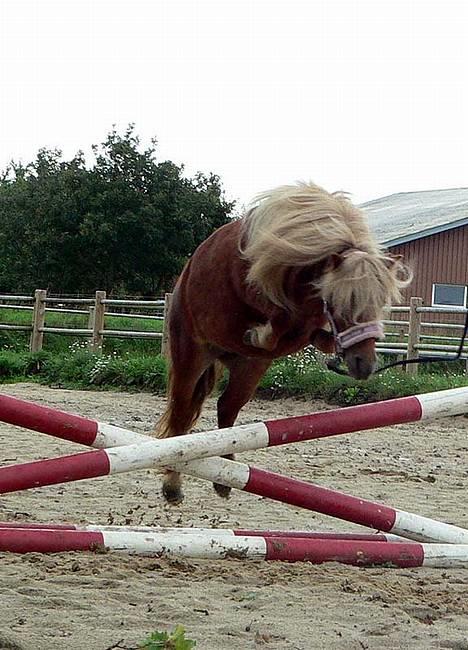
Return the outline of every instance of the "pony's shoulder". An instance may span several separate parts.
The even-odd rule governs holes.
[[[221,247],[225,246],[229,247],[233,245],[237,251],[239,241],[241,234],[241,226],[242,222],[239,220],[233,220],[217,229],[198,247],[197,251],[201,251],[215,247]]]

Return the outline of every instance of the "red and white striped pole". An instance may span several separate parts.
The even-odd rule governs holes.
[[[120,446],[151,439],[127,429],[96,421],[79,415],[72,414],[53,408],[6,395],[0,395],[0,422],[6,423],[42,433],[61,439],[96,448],[102,448]]]
[[[468,544],[468,530],[459,527],[382,504],[373,502],[300,480],[284,476],[242,463],[221,458],[199,459],[175,468],[179,471],[261,496],[377,530],[417,541],[456,544]]]
[[[212,529],[192,527],[187,528],[175,527],[155,527],[139,525],[124,525],[126,526],[89,524],[83,525],[46,523],[12,522],[0,522],[0,530],[4,529],[23,530],[27,535],[29,530],[63,531],[100,532],[134,532],[164,535],[203,535],[209,537],[232,537],[245,536],[252,537],[299,538],[328,540],[326,539],[381,542],[402,542],[407,543],[409,541],[397,535],[378,533],[328,532],[319,531],[289,530],[256,530],[216,528]]]
[[[379,402],[325,411],[302,416],[266,421],[257,425],[248,425],[229,428],[222,430],[240,434],[248,433],[249,427],[260,427],[266,439],[265,447],[285,444],[398,424],[458,415],[468,411],[468,387],[457,388]],[[9,396],[0,395],[0,421],[100,449],[130,444],[146,438],[141,435],[129,430],[51,408]],[[206,435],[213,432],[206,432],[198,435]]]
[[[220,458],[194,460],[175,469],[194,476],[275,500],[384,532],[419,541],[458,544],[468,544],[468,530],[449,524],[353,496],[296,479],[283,476],[242,463]]]
[[[468,568],[468,545],[403,543],[331,539],[317,539],[293,537],[247,536],[226,536],[198,534],[171,535],[145,532],[123,531],[93,531],[2,528],[0,532],[0,551],[21,553],[34,552],[46,553],[85,550],[102,550],[119,551],[168,558],[217,559],[234,558],[244,560],[279,560],[291,562],[303,561],[316,564],[335,562],[360,566],[413,567],[426,566],[446,568]]]
[[[304,441],[400,423],[460,414],[468,410],[468,388],[458,388],[414,397],[409,397],[290,418],[209,431],[165,440],[155,440],[46,460],[0,468],[0,494],[14,491],[147,468],[175,465],[196,459]],[[105,444],[105,431],[101,431],[98,444]],[[91,444],[95,444],[100,428],[97,433],[86,434],[95,439]],[[116,428],[112,432],[115,441]],[[67,440],[72,435],[67,431]]]
[[[308,509],[358,524],[419,541],[446,543],[468,543],[468,531],[455,526],[372,502],[246,465],[220,458],[208,458],[177,466],[178,470],[208,480]],[[36,417],[27,421],[30,428],[78,442],[101,445],[125,444],[129,441],[147,441],[149,437],[123,429],[54,410],[54,427],[49,427],[45,412],[51,409],[8,397],[9,422],[19,425],[17,411],[20,405],[27,413],[29,406]],[[420,396],[416,398],[402,398],[421,400],[421,411],[423,416],[446,416],[459,409],[457,405],[459,389]],[[313,415],[349,412],[363,407],[351,407]],[[0,397],[0,418],[6,414],[1,407],[5,404]],[[26,418],[21,414],[21,424],[26,427]],[[379,407],[379,403],[365,406]],[[436,412],[434,404],[439,404]],[[53,461],[38,461],[44,463]],[[16,466],[7,469],[14,470]]]

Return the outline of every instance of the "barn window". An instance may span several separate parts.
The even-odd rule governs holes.
[[[445,284],[433,284],[432,299],[432,306],[441,306],[466,307],[467,287],[463,285]]]

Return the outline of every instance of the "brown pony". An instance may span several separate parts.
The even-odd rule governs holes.
[[[341,193],[331,194],[313,184],[283,186],[257,197],[255,204],[243,218],[221,227],[199,246],[185,267],[175,287],[169,318],[170,353],[171,362],[167,409],[155,428],[157,437],[171,437],[189,432],[200,414],[204,400],[212,392],[219,374],[219,367],[225,366],[229,373],[228,383],[217,404],[218,424],[220,428],[232,426],[240,410],[251,398],[261,378],[274,359],[297,352],[310,344],[324,352],[341,351],[352,377],[365,379],[374,371],[376,362],[375,341],[382,333],[379,323],[384,305],[400,299],[400,289],[409,282],[409,274],[400,261],[384,253],[373,239],[363,214]],[[176,503],[183,499],[180,474],[167,470],[162,492],[169,502]],[[215,483],[217,494],[227,497],[231,489]]]

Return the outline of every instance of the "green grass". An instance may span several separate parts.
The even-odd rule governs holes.
[[[343,406],[370,402],[468,385],[468,376],[456,373],[452,367],[444,371],[435,372],[435,367],[441,364],[427,364],[419,368],[419,375],[411,376],[397,369],[391,369],[375,375],[366,381],[360,381],[333,373],[315,361],[313,352],[306,350],[300,354],[279,360],[270,368],[260,383],[260,391],[273,397],[292,396],[301,396],[325,400],[329,403]],[[380,365],[385,365],[382,358]]]
[[[197,645],[196,641],[185,638],[185,631],[182,625],[178,625],[172,632],[162,631],[155,631],[150,634],[150,636],[139,644],[139,648],[147,650],[192,650]]]
[[[118,388],[151,391],[164,391],[166,386],[166,361],[160,354],[149,355],[134,353],[126,353],[120,357],[116,352],[99,355],[83,349],[76,348],[63,353],[53,353],[45,351],[36,354],[20,353],[8,350],[0,352],[0,382],[25,381],[34,381],[56,387],[84,389]]]
[[[119,352],[114,351],[98,355],[80,347],[75,346],[65,352],[54,353],[45,350],[34,355],[24,352],[16,352],[9,350],[0,351],[0,382],[33,381],[56,387],[102,390],[117,389],[135,391],[165,392],[167,382],[166,360],[159,354]],[[345,406],[468,385],[468,377],[452,372],[435,373],[426,368],[414,377],[398,370],[385,371],[365,381],[358,381],[329,371],[316,361],[312,352],[307,350],[300,354],[284,358],[275,362],[261,381],[258,392],[259,396],[272,399],[290,396],[324,400],[329,403]]]

